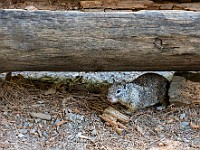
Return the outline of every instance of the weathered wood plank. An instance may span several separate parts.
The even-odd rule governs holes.
[[[94,71],[151,70],[200,70],[200,12],[175,11],[150,11],[128,12],[85,12],[45,11],[0,10],[0,71],[54,71]],[[162,46],[160,44],[162,39]]]
[[[138,9],[143,9],[148,7],[154,4],[154,2],[150,0],[133,0],[135,1],[131,0],[122,0],[124,1],[119,0],[115,1],[117,0],[94,0],[96,1],[92,0],[93,1],[89,0],[85,0],[87,1],[80,1],[80,7],[85,9],[96,8],[102,8],[109,9],[107,8],[114,9],[133,9],[131,10]]]
[[[105,9],[105,12],[107,9],[120,10],[124,9],[129,10],[134,10],[132,11],[139,10],[180,10],[185,10],[196,11],[200,11],[200,3],[196,1],[187,0],[171,1],[167,1],[159,0],[161,1],[143,0],[102,0],[80,0],[80,6],[81,8],[86,10],[89,9],[97,9],[95,8],[101,9]]]

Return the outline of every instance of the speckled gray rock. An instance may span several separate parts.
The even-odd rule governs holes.
[[[172,71],[163,71],[151,72],[153,71],[148,72],[136,71],[118,72],[117,71],[115,72],[46,72],[42,71],[40,72],[14,72],[11,74],[15,75],[20,74],[27,78],[39,79],[43,79],[52,78],[56,80],[63,80],[67,78],[73,79],[78,77],[82,77],[85,80],[89,82],[96,82],[100,83],[105,82],[109,83],[118,82],[127,81],[125,82],[130,82],[132,81],[141,75],[147,73],[156,73],[161,75],[168,79],[170,82],[174,74],[174,72]],[[1,73],[3,74],[0,74],[0,77],[3,78],[5,77],[5,73]]]
[[[166,103],[168,98],[167,93],[169,85],[169,82],[163,76],[153,73],[148,73],[139,77],[131,82],[125,83],[117,83],[113,85],[109,88],[108,95],[108,100],[113,103],[119,102],[120,103],[125,106],[129,108],[129,111],[133,111],[147,107],[152,106],[158,103]]]
[[[200,104],[200,97],[199,93],[200,89],[200,84],[199,82],[195,82],[188,80],[185,78],[181,76],[174,76],[170,85],[169,92],[168,90],[169,95],[169,99],[170,103],[172,103],[176,105],[186,105],[193,104],[195,103]]]

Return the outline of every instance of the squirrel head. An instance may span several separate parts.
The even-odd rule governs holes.
[[[108,93],[108,97],[107,95],[108,101],[112,102],[110,103],[115,103],[119,102],[125,104],[132,103],[134,105],[138,105],[139,102],[140,104],[140,97],[139,97],[142,92],[140,92],[145,90],[145,88],[133,83],[116,83],[114,84],[109,88]]]
[[[110,102],[115,103],[116,103],[123,99],[126,95],[127,89],[126,90],[126,86],[125,82],[124,84],[122,83],[118,84],[120,83],[116,83],[112,85],[108,90],[108,95],[107,97]]]

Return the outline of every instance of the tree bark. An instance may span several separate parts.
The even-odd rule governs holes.
[[[0,10],[0,71],[90,71],[120,71],[143,70],[200,70],[200,12],[182,11],[150,11],[128,12],[94,12],[54,11],[35,11],[13,10]]]

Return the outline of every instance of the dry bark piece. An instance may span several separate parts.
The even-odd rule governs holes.
[[[30,113],[30,116],[37,118],[39,118],[47,120],[51,120],[51,116],[43,113],[37,113],[34,112]]]
[[[116,118],[111,119],[109,115],[107,114],[104,114],[100,115],[100,117],[101,118],[105,121],[109,123],[109,124],[115,128],[120,127],[118,128],[127,129],[125,128],[127,127],[122,124],[118,122],[117,122]]]
[[[136,1],[130,0],[122,0],[124,1],[118,0],[101,0],[93,1],[87,0],[89,1],[80,1],[80,4],[81,8],[87,9],[92,8],[102,8],[119,9],[144,9],[153,4],[153,1],[149,0],[142,0],[144,1],[138,0],[134,0]]]
[[[127,129],[125,125],[119,122],[120,121],[124,123],[128,123],[129,119],[130,118],[126,116],[121,113],[117,110],[116,111],[113,107],[109,107],[105,109],[103,114],[99,116],[101,117],[99,118],[101,118],[112,126],[117,133],[121,135],[125,129],[126,132],[127,130]]]
[[[128,123],[129,121],[129,117],[128,117],[115,109],[113,107],[109,107],[105,109],[104,112],[106,114],[108,114],[112,116],[121,122]]]

